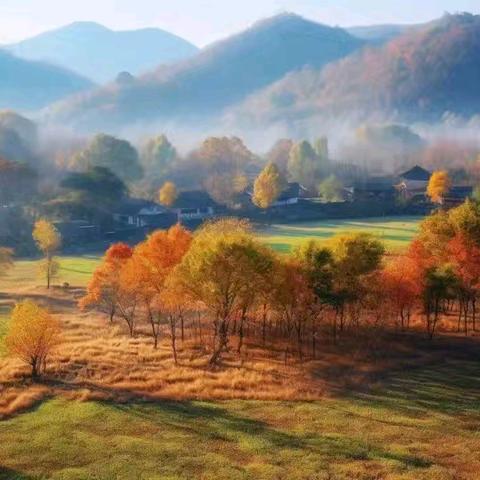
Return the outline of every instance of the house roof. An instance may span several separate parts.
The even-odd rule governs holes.
[[[354,183],[353,188],[355,191],[372,192],[389,192],[394,191],[394,183],[391,177],[372,177],[362,181],[358,181]]]
[[[178,197],[173,206],[175,209],[182,208],[180,209],[189,208],[213,208],[217,206],[216,202],[209,196],[207,192],[200,190],[194,190],[192,191],[184,191],[179,193]]]
[[[417,165],[416,166],[400,175],[399,176],[402,180],[417,181],[423,181],[427,182],[430,180],[432,173],[427,170]]]
[[[463,200],[471,196],[473,192],[473,187],[471,186],[453,186],[449,191],[446,197],[449,198],[461,199]]]
[[[166,212],[166,209],[160,205],[154,202],[147,200],[142,199],[128,198],[119,203],[115,210],[114,214],[123,215],[145,215],[160,214]]]
[[[291,182],[293,183],[288,183],[287,187],[281,194],[277,200],[278,201],[284,201],[292,198],[296,198],[300,197],[301,193],[302,190],[306,189],[300,185],[300,184],[296,182]]]

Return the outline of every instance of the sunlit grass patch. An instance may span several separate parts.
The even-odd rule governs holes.
[[[379,218],[348,220],[326,220],[286,224],[277,224],[263,228],[259,228],[258,233],[262,240],[276,250],[282,253],[287,253],[307,240],[315,240],[324,241],[338,234],[353,232],[366,232],[374,235],[384,242],[389,250],[398,250],[406,247],[418,230],[419,217],[384,217]]]

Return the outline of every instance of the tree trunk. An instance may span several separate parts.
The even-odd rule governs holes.
[[[174,361],[175,365],[178,365],[177,353],[176,346],[176,322],[174,317],[170,315],[170,322],[171,338],[172,354],[173,352]]]

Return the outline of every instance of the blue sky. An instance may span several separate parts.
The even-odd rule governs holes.
[[[259,18],[272,15],[284,11],[292,11],[324,23],[345,26],[378,23],[412,23],[425,21],[440,16],[445,12],[468,11],[480,14],[480,0],[298,0],[32,0],[0,0],[0,43],[12,42],[78,20],[87,20],[96,21],[114,29],[130,29],[151,26],[163,28],[179,35],[201,46],[243,29]]]

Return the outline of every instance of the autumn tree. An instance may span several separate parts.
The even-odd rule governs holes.
[[[177,273],[182,280],[183,285],[193,302],[202,302],[210,312],[213,318],[214,336],[214,347],[210,360],[210,364],[216,364],[219,360],[221,355],[228,347],[233,317],[241,308],[245,292],[252,289],[252,278],[250,272],[260,269],[269,269],[269,262],[264,260],[264,248],[250,233],[248,224],[239,220],[225,219],[204,226],[195,236],[190,249],[179,266]]]
[[[34,379],[38,377],[42,369],[45,369],[46,363],[48,356],[59,343],[61,331],[60,326],[56,319],[46,310],[31,301],[23,301],[14,307],[5,342],[8,350],[10,354],[19,358],[31,367],[31,374]]]
[[[441,170],[433,173],[430,179],[427,189],[427,194],[430,199],[435,203],[442,204],[445,196],[449,191],[452,185],[450,178],[447,171]]]
[[[218,203],[224,205],[232,205],[236,195],[245,191],[248,185],[248,180],[245,173],[247,166],[254,161],[254,155],[245,145],[241,139],[237,137],[208,137],[197,150],[192,153],[191,157],[199,166],[203,177],[202,182],[209,195]]]
[[[426,328],[429,338],[433,339],[441,314],[444,310],[444,302],[450,298],[454,297],[457,286],[457,278],[452,268],[447,265],[441,265],[432,267],[426,271],[425,279],[424,298],[424,310],[426,322]]]
[[[480,247],[475,241],[464,234],[457,234],[448,244],[446,248],[447,257],[447,261],[453,270],[458,282],[457,287],[457,292],[459,303],[458,327],[463,317],[465,334],[468,334],[468,325],[469,313],[472,313],[472,318],[473,330],[476,330],[477,299],[480,291]]]
[[[51,280],[58,274],[59,265],[54,256],[61,246],[61,235],[52,223],[45,219],[40,219],[35,223],[33,233],[32,235],[37,247],[44,255],[44,260],[42,266],[42,270],[46,277],[47,287],[49,290],[51,284]]]
[[[178,195],[177,188],[173,182],[165,182],[159,191],[159,201],[161,205],[168,207],[172,207],[177,199]]]
[[[253,203],[258,207],[264,209],[270,207],[279,197],[286,186],[286,181],[276,165],[273,163],[269,163],[260,174],[254,182]]]
[[[105,254],[100,264],[95,270],[91,279],[87,286],[86,294],[79,302],[79,306],[82,310],[93,306],[108,315],[111,323],[112,323],[117,312],[119,299],[121,294],[120,273],[126,262],[133,255],[133,250],[129,245],[122,243],[118,243],[111,246]]]
[[[413,258],[406,254],[397,257],[390,261],[381,272],[379,279],[380,292],[377,294],[383,297],[395,319],[397,320],[402,331],[410,326],[410,320],[415,306],[421,297],[423,290],[423,281],[419,267]]]
[[[151,330],[155,348],[157,348],[161,322],[163,317],[167,315],[171,322],[173,314],[171,307],[165,312],[166,308],[163,304],[162,299],[167,297],[169,307],[173,305],[172,296],[165,293],[167,281],[173,270],[182,260],[189,248],[193,237],[190,232],[180,225],[176,225],[167,230],[154,232],[147,240],[136,247],[133,255],[122,274],[121,280],[123,285],[122,290],[125,294],[125,299],[133,304],[133,300],[139,300],[144,308]],[[179,301],[182,296],[179,287],[175,287]],[[181,303],[176,303],[177,313]],[[125,308],[124,312],[130,312],[131,308]],[[131,323],[127,317],[127,323]]]
[[[362,296],[368,286],[368,276],[379,269],[386,249],[380,240],[367,233],[337,235],[330,242],[334,263],[333,297],[332,301],[340,318],[340,330],[344,329],[345,314],[349,313],[351,322],[357,323]],[[351,312],[345,312],[347,307]]]

